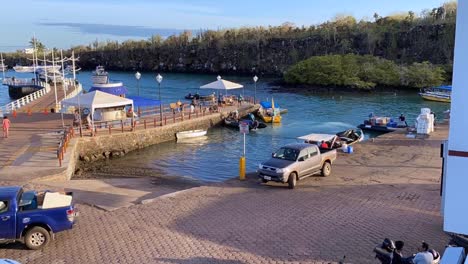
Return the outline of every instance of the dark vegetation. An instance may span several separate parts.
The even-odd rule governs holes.
[[[287,82],[333,86],[350,86],[363,89],[370,89],[375,86],[397,86],[420,87],[445,81],[450,83],[453,55],[455,28],[456,2],[448,2],[437,8],[422,11],[418,16],[412,11],[385,17],[374,14],[372,21],[364,20],[358,21],[352,16],[337,16],[332,20],[321,24],[308,27],[297,27],[290,23],[285,23],[280,26],[260,27],[247,27],[214,31],[210,29],[194,35],[188,30],[179,35],[166,38],[156,35],[146,40],[130,40],[120,43],[115,41],[97,42],[72,48],[80,58],[79,66],[85,69],[94,69],[97,64],[104,65],[107,70],[188,72],[203,73],[231,73],[236,74],[285,76]],[[6,63],[12,65],[19,63],[28,64],[23,53],[19,52],[7,54]],[[325,72],[339,71],[328,78],[313,72],[318,66]],[[69,55],[71,50],[64,52]]]

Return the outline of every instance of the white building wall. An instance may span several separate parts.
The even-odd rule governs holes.
[[[466,136],[468,131],[468,1],[458,1],[454,63],[452,90],[451,116],[450,121],[447,167],[447,173],[445,176],[445,190],[443,202],[444,210],[444,231],[468,235],[468,137]]]

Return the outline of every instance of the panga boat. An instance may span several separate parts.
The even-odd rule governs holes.
[[[388,117],[384,117],[370,116],[368,120],[364,120],[363,124],[358,125],[358,128],[369,131],[382,132],[386,133],[387,132],[392,132],[398,130],[406,130],[408,126],[406,122],[404,121],[396,122],[392,119]]]
[[[207,130],[190,130],[188,131],[183,131],[176,133],[176,138],[179,139],[193,138],[205,136],[207,134]]]
[[[258,120],[243,119],[242,122],[244,122],[248,123],[249,127],[249,130],[252,130],[266,128],[267,126],[265,123],[257,121]],[[239,129],[239,121],[231,117],[228,117],[224,119],[224,121],[225,125],[232,128]]]
[[[451,101],[451,96],[452,86],[439,86],[437,87],[427,88],[425,89],[421,92],[419,94],[422,98],[426,100],[442,102],[446,102],[450,103]]]
[[[311,134],[299,137],[298,139],[306,143],[320,145],[322,141],[326,142],[328,146],[332,149],[342,148],[343,144],[352,145],[363,140],[364,138],[364,134],[362,130],[355,131],[354,129],[348,129],[348,130],[340,132],[334,135],[332,134]]]
[[[267,101],[264,101],[260,102],[260,107],[258,111],[257,110],[257,115],[266,123],[280,123],[282,118],[281,115],[281,111],[279,106],[275,106],[277,107],[275,108],[274,100],[273,97],[271,103]]]

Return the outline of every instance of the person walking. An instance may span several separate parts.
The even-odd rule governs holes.
[[[8,138],[9,135],[10,121],[7,116],[4,116],[2,124],[3,132],[3,134],[4,138]]]

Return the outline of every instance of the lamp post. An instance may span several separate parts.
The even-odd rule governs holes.
[[[258,80],[258,77],[255,75],[253,78],[254,84],[255,82],[254,91],[254,104],[256,104],[256,84]]]
[[[137,91],[139,97],[140,93],[139,81],[141,77],[141,73],[138,72],[138,71],[135,73],[135,77],[137,81]]]
[[[159,93],[160,109],[160,114],[161,126],[162,124],[162,110],[161,93],[161,83],[163,79],[163,78],[159,73],[156,77],[156,81],[158,82]]]

